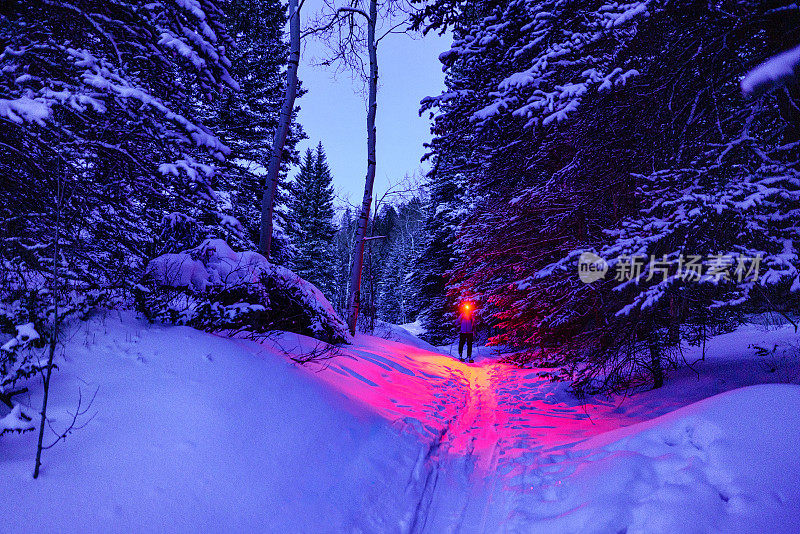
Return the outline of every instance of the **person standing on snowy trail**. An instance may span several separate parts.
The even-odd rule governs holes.
[[[467,303],[462,306],[461,313],[459,320],[459,325],[460,329],[459,336],[459,359],[463,362],[463,349],[466,341],[467,347],[467,361],[472,364],[474,361],[472,357],[472,348],[474,337],[474,329],[475,323],[472,304]]]

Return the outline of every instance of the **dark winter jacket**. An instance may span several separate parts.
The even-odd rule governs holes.
[[[475,323],[473,314],[466,314],[462,313],[460,319],[460,333],[473,333]]]

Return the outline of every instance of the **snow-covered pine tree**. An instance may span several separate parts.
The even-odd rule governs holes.
[[[796,222],[798,193],[797,170],[798,154],[791,148],[798,138],[792,102],[799,102],[796,86],[749,101],[740,92],[738,80],[748,68],[783,47],[785,34],[799,37],[790,20],[770,9],[741,4],[736,4],[736,23],[715,9],[698,9],[690,13],[676,12],[666,4],[638,28],[645,40],[631,47],[630,55],[642,65],[640,77],[631,88],[658,101],[669,102],[665,109],[639,108],[638,124],[662,124],[662,138],[645,153],[643,145],[617,161],[628,161],[637,185],[634,208],[624,218],[607,218],[600,234],[590,235],[563,260],[552,266],[566,266],[582,250],[592,248],[608,260],[612,271],[630,270],[631,257],[642,256],[641,275],[629,280],[609,280],[599,287],[571,292],[577,310],[589,308],[588,293],[594,293],[595,308],[605,321],[591,321],[568,309],[559,310],[544,319],[545,332],[563,331],[563,325],[579,325],[585,333],[582,351],[591,346],[592,365],[581,368],[585,383],[602,376],[602,385],[612,384],[626,374],[649,373],[657,386],[666,366],[680,362],[680,342],[700,342],[714,329],[741,321],[747,313],[767,309],[786,311],[797,307],[797,300],[789,292],[797,282],[797,231]],[[657,51],[666,57],[691,57],[691,61],[662,63],[649,61]],[[545,283],[566,278],[551,268],[543,270]],[[759,281],[746,273],[760,255],[761,259]],[[672,88],[695,79],[680,94]],[[634,110],[639,98],[623,96]],[[688,275],[696,263],[701,276]]]
[[[396,207],[397,216],[391,232],[388,236],[387,253],[384,259],[385,265],[378,286],[378,316],[381,320],[395,324],[403,324],[414,321],[418,313],[417,292],[411,282],[412,268],[420,253],[420,248],[423,241],[424,218],[423,201],[415,196],[411,200],[403,202]]]
[[[228,32],[235,41],[230,55],[232,63],[231,74],[239,83],[241,90],[229,93],[209,105],[208,124],[221,133],[221,138],[232,150],[215,184],[218,194],[229,199],[228,208],[231,215],[241,222],[243,229],[242,236],[231,235],[230,242],[252,250],[258,242],[261,211],[261,197],[264,187],[266,168],[285,90],[286,78],[283,73],[288,48],[283,39],[283,30],[286,23],[285,7],[278,0],[234,0],[223,4]],[[273,243],[270,260],[278,264],[288,264],[295,251],[289,237],[290,224],[287,205],[290,197],[286,177],[289,164],[299,162],[295,144],[305,136],[300,125],[294,122],[285,143],[277,200],[274,214]]]
[[[462,223],[469,212],[468,198],[471,180],[480,164],[485,148],[481,143],[465,109],[475,105],[480,90],[475,89],[482,83],[488,88],[492,84],[480,82],[482,73],[491,77],[492,69],[485,65],[472,66],[453,64],[446,75],[447,91],[438,97],[423,99],[421,113],[437,108],[432,129],[433,136],[427,156],[433,163],[425,185],[427,196],[424,237],[410,278],[417,289],[417,301],[421,323],[430,342],[443,343],[452,339],[459,300],[475,297],[475,291],[457,286],[453,273],[466,258],[457,242]],[[474,13],[473,8],[466,6],[467,12]]]
[[[416,289],[416,304],[426,338],[433,343],[443,343],[451,340],[454,335],[454,322],[460,296],[453,294],[448,275],[459,260],[455,244],[462,213],[461,201],[463,191],[458,174],[442,171],[440,167],[434,166],[434,170],[430,173],[426,187],[429,193],[428,201],[424,208],[425,216],[423,239],[414,258],[413,270],[408,276],[408,280]],[[447,156],[437,156],[441,161]]]
[[[624,82],[623,74],[606,65],[606,55],[585,53],[602,34],[611,44],[628,35],[627,31],[608,31],[602,20],[615,24],[623,7],[603,6],[604,16],[593,12],[599,5],[562,2],[479,2],[469,5],[445,0],[427,6],[428,29],[452,28],[454,36],[453,48],[440,56],[447,69],[447,90],[438,97],[426,99],[424,107],[437,107],[433,153],[455,161],[444,167],[456,170],[468,190],[469,206],[464,203],[458,246],[462,259],[447,276],[447,285],[456,296],[472,295],[480,301],[482,320],[500,325],[502,333],[493,341],[525,345],[538,312],[548,299],[525,303],[515,301],[523,295],[511,296],[513,284],[537,261],[564,236],[547,236],[542,226],[559,226],[552,215],[563,215],[564,222],[580,220],[585,207],[558,212],[558,207],[570,205],[563,201],[540,206],[547,212],[524,218],[517,212],[526,192],[541,186],[554,171],[569,164],[578,140],[571,141],[558,132],[546,137],[556,118],[565,118],[579,103],[588,88]],[[548,89],[556,74],[564,71],[577,77],[563,88]],[[535,111],[546,114],[546,120],[536,121]],[[599,75],[607,70],[615,76]],[[570,61],[556,61],[561,55]],[[546,124],[549,128],[530,129]]]
[[[460,53],[462,43],[474,37],[476,25],[497,23],[502,12],[497,2],[466,2],[445,0],[426,4],[416,22],[422,30],[452,31],[454,38],[453,49],[439,56],[446,69],[446,90],[440,95],[423,99],[420,113],[429,112],[434,121],[428,156],[433,163],[426,186],[429,195],[426,219],[426,240],[418,256],[412,276],[413,283],[417,286],[421,321],[431,341],[439,343],[452,339],[459,301],[468,298],[481,300],[480,313],[482,323],[491,320],[492,314],[487,312],[488,300],[482,299],[479,291],[462,281],[464,277],[457,274],[471,258],[464,253],[469,242],[457,243],[467,216],[474,212],[477,192],[491,197],[495,184],[480,179],[494,144],[498,143],[498,129],[488,131],[486,127],[473,121],[473,114],[484,107],[506,71],[505,62],[497,41],[484,43],[483,53]],[[509,187],[515,177],[509,175],[499,183]],[[482,240],[491,236],[496,228],[491,226],[489,234],[478,238]]]
[[[580,363],[586,386],[599,376],[607,388],[642,372],[658,379],[664,369],[663,348],[708,325],[707,305],[715,305],[715,320],[722,323],[762,304],[752,296],[765,290],[764,300],[785,299],[796,269],[795,230],[787,218],[794,217],[795,190],[792,115],[796,105],[796,87],[787,86],[757,102],[744,102],[737,81],[755,63],[798,41],[795,11],[785,1],[759,5],[735,1],[725,8],[699,3],[689,6],[657,1],[622,4],[565,1],[460,3],[446,0],[428,5],[425,14],[433,28],[454,30],[454,47],[441,56],[448,69],[448,91],[429,102],[438,107],[437,122],[451,132],[475,131],[472,140],[437,135],[434,155],[460,148],[467,164],[461,167],[475,203],[458,231],[464,266],[447,277],[450,288],[475,291],[502,331],[495,341],[532,347],[537,357],[552,357],[552,363]],[[574,259],[584,249],[616,253],[635,241],[644,253],[668,254],[746,252],[773,253],[772,288],[718,285],[686,290],[682,298],[672,286],[663,293],[643,282],[617,291],[613,283],[582,284],[574,273],[545,268],[565,256]]]
[[[599,65],[613,72],[609,51],[593,49],[594,35],[603,34],[611,51],[618,49],[620,40],[630,38],[631,28],[606,31],[593,5],[570,6],[563,2],[521,4],[512,2],[480,20],[455,42],[449,54],[454,67],[466,71],[461,77],[473,98],[457,113],[466,115],[476,131],[475,143],[482,148],[469,154],[471,165],[465,173],[472,188],[473,206],[461,229],[459,242],[465,261],[453,274],[452,285],[464,292],[477,292],[483,319],[497,325],[499,333],[491,342],[528,348],[539,341],[537,329],[542,318],[554,310],[574,309],[564,297],[582,285],[566,279],[565,286],[533,287],[529,284],[516,284],[552,258],[557,258],[560,250],[595,226],[593,220],[605,218],[628,185],[624,159],[620,162],[618,153],[635,142],[635,131],[625,119],[608,121],[593,116],[584,121],[569,114],[592,94],[602,94],[598,80],[581,77]],[[569,80],[576,93],[554,88],[546,105],[534,105],[557,74]],[[494,73],[493,79],[476,73],[473,63]],[[609,22],[615,20],[615,9],[608,9]],[[570,58],[561,64],[554,57]],[[494,86],[486,88],[487,77]],[[592,310],[591,305],[577,309]]]
[[[408,311],[409,303],[404,292],[404,272],[406,267],[402,247],[401,240],[395,240],[392,244],[383,276],[378,285],[378,300],[379,304],[378,317],[383,321],[393,324],[403,324],[408,322]]]
[[[176,243],[237,225],[221,208],[212,186],[218,165],[231,150],[200,121],[196,101],[215,99],[237,84],[230,76],[229,41],[217,3],[210,0],[197,0],[190,3],[165,0],[140,5],[122,1],[97,2],[56,0],[47,2],[8,1],[0,6],[0,122],[0,247],[4,284],[3,301],[18,301],[20,287],[38,291],[34,279],[46,284],[52,266],[53,240],[51,214],[56,212],[56,197],[63,200],[60,211],[63,228],[60,261],[66,282],[65,293],[74,299],[61,302],[66,314],[110,288],[133,288],[148,256],[176,247]],[[15,309],[8,320],[20,324],[31,322],[44,334],[37,306],[27,310]]]
[[[332,302],[338,313],[343,316],[346,311],[348,286],[350,278],[350,270],[352,263],[352,244],[355,230],[353,217],[350,208],[346,207],[340,219],[334,240],[334,247],[336,262],[335,274],[334,295]]]
[[[319,143],[315,152],[308,148],[293,185],[295,193],[290,205],[290,216],[296,223],[296,232],[294,236],[297,252],[292,262],[293,269],[298,275],[314,284],[331,300],[335,294],[336,263],[334,255],[334,239],[336,235],[336,228],[333,220],[334,216],[332,176],[330,172],[322,143]]]

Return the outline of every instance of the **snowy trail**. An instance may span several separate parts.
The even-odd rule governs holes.
[[[574,443],[576,434],[583,436],[620,425],[600,425],[591,421],[581,407],[562,402],[562,385],[545,383],[532,373],[501,363],[490,357],[479,358],[478,364],[466,364],[429,348],[415,347],[363,335],[347,353],[350,357],[339,357],[327,362],[325,369],[310,369],[315,376],[388,419],[417,434],[428,449],[423,459],[425,474],[418,482],[417,498],[408,532],[495,532],[513,504],[507,491],[514,478],[524,474],[519,458]],[[602,407],[595,405],[587,409],[598,411]]]
[[[695,384],[689,388],[679,379],[661,391],[641,393],[624,407],[610,400],[594,399],[584,406],[566,392],[566,384],[542,380],[535,370],[515,368],[485,354],[476,364],[465,364],[422,343],[411,345],[363,336],[356,339],[350,358],[334,359],[317,377],[384,417],[417,434],[427,448],[414,470],[424,472],[417,479],[410,522],[400,532],[426,533],[543,532],[619,532],[631,525],[631,532],[700,532],[719,528],[720,519],[708,520],[710,527],[697,528],[707,517],[676,524],[673,519],[682,517],[682,500],[659,493],[687,484],[683,497],[688,504],[707,495],[707,490],[716,498],[713,507],[728,503],[729,491],[707,482],[721,476],[714,472],[715,459],[709,459],[708,443],[699,448],[695,439],[664,438],[665,450],[660,435],[647,448],[662,451],[657,454],[625,453],[623,462],[613,454],[586,446],[595,438],[631,428],[720,391],[724,383],[717,382],[712,392]],[[621,480],[634,476],[630,482],[620,482],[599,472],[592,484],[611,485],[613,497],[604,489],[597,494],[611,501],[595,504],[582,488],[581,470],[610,463],[625,473],[627,461],[649,466],[658,474],[624,475]],[[758,532],[731,519],[727,531]],[[626,506],[642,508],[637,517],[615,511]],[[674,516],[666,521],[656,505],[657,501],[666,509],[674,508]],[[697,450],[705,462],[699,472],[688,477],[687,470],[698,470]],[[636,530],[635,524],[656,520],[656,527]],[[699,431],[693,422],[685,427],[689,435]],[[792,532],[791,526],[777,532]],[[794,512],[791,521],[800,521]],[[717,362],[717,370],[726,368]],[[642,475],[647,482],[636,481]]]
[[[363,335],[319,365],[294,365],[283,350],[308,353],[318,342],[291,333],[266,343],[219,337],[183,327],[158,327],[124,314],[93,320],[67,339],[53,387],[52,421],[57,429],[69,421],[79,389],[98,392],[89,424],[47,453],[42,477],[34,482],[30,476],[35,435],[0,436],[0,491],[5,497],[0,532],[275,532],[492,533],[496,532],[593,533],[641,532],[666,534],[800,532],[800,386],[780,384],[735,388],[800,376],[798,363],[765,366],[752,358],[751,339],[779,343],[797,339],[793,331],[737,331],[710,342],[708,358],[693,371],[675,372],[665,388],[628,397],[624,404],[596,398],[584,407],[566,392],[566,384],[544,381],[534,369],[515,369],[480,349],[475,365],[466,365],[411,336],[398,342]],[[33,382],[27,404],[34,407],[42,392]]]
[[[434,483],[423,488],[421,501],[427,505],[423,508],[419,505],[410,532],[459,532],[469,524],[472,530],[485,531],[489,509],[489,500],[484,498],[487,492],[492,493],[496,480],[495,476],[501,440],[498,418],[499,412],[492,382],[493,367],[489,366],[465,366],[464,369],[453,368],[452,374],[462,382],[465,392],[465,402],[434,443],[436,454],[428,468],[434,478]]]

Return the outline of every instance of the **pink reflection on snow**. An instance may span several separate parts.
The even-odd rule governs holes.
[[[360,404],[366,409],[418,434],[422,441],[440,443],[438,453],[471,457],[477,469],[494,470],[499,464],[530,453],[548,452],[633,422],[613,412],[612,403],[598,403],[582,406],[563,392],[564,384],[553,384],[536,376],[533,370],[521,369],[489,359],[467,365],[446,355],[374,337],[359,336],[353,346],[344,347],[340,356],[328,361],[325,369],[308,369],[313,375]]]

